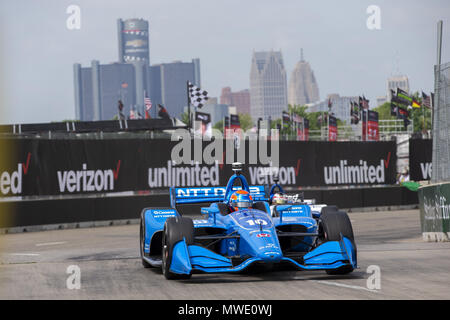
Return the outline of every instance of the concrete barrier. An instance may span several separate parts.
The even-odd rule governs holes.
[[[421,228],[424,241],[449,241],[450,237],[450,182],[442,183],[427,185],[419,188],[418,194],[419,198],[419,204],[421,220]]]

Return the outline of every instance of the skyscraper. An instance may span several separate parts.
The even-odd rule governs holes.
[[[408,77],[404,75],[400,75],[396,76],[393,76],[387,79],[387,96],[389,102],[392,99],[391,92],[392,89],[395,93],[398,87],[399,88],[407,92],[410,90]]]
[[[308,103],[313,103],[320,100],[319,95],[319,91],[317,82],[315,78],[314,73],[311,68],[309,63],[304,60],[303,55],[303,49],[301,55],[301,60],[297,63],[293,71],[292,71],[289,83],[289,93],[288,100],[289,104],[294,105],[304,105]]]
[[[184,111],[184,107],[187,106],[187,80],[200,87],[201,86],[199,77],[200,73],[200,59],[192,59],[192,62],[186,62],[176,61],[172,63],[165,63],[151,66],[151,84],[152,100],[153,104],[159,103],[164,105],[169,113],[171,117],[180,117]]]
[[[76,118],[83,121],[110,120],[118,113],[118,100],[122,100],[125,107],[124,113],[128,113],[130,108],[136,105],[136,82],[135,69],[133,65],[125,63],[101,64],[97,60],[93,60],[90,67],[83,67],[79,64],[74,64],[74,80],[75,98]],[[143,85],[147,85],[146,81]]]
[[[275,118],[279,118],[283,110],[287,110],[287,79],[281,52],[277,51],[269,51],[267,52],[253,52],[250,76],[250,114],[255,121],[259,118],[266,120],[270,117]]]
[[[150,65],[149,52],[149,30],[148,21],[141,19],[130,19],[126,20],[118,19],[117,23],[118,31],[118,38],[119,60],[122,63],[138,61],[145,61],[146,65]]]
[[[190,62],[177,62],[154,65],[150,66],[148,22],[142,19],[131,19],[125,20],[117,19],[119,63],[101,64],[98,60],[93,60],[90,67],[82,67],[79,63],[74,64],[74,76],[75,110],[77,119],[85,121],[100,120],[111,120],[117,113],[118,99],[122,100],[126,113],[132,108],[136,109],[141,115],[145,115],[144,106],[144,97],[149,97],[154,105],[163,104],[171,116],[179,117],[187,103],[187,93],[186,82],[190,81],[200,87],[200,61],[197,57]],[[157,108],[155,106],[150,112],[151,117],[157,117]]]

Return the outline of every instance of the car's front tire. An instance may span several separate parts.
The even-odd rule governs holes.
[[[170,268],[172,260],[172,253],[175,246],[178,242],[183,240],[184,237],[187,245],[193,244],[194,238],[194,229],[192,219],[181,217],[176,218],[172,217],[167,219],[165,223],[162,241],[162,272],[167,280],[178,279],[189,279],[191,276],[191,274],[187,275],[182,275],[171,272]]]
[[[148,268],[152,267],[152,265],[143,259],[145,254],[144,252],[145,240],[145,220],[143,216],[141,216],[140,223],[140,253],[142,264],[144,268]]]
[[[333,206],[323,208],[320,218],[320,223],[321,237],[323,242],[330,241],[341,241],[341,236],[348,238],[352,243],[356,252],[356,245],[355,245],[353,229],[349,218],[346,212],[342,211],[338,211],[337,207]],[[334,275],[340,275],[347,274],[353,271],[353,266],[347,265],[336,269],[326,270],[327,274]]]

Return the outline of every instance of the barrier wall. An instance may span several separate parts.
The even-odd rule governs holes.
[[[4,202],[0,202],[0,211],[3,215],[0,224],[0,229],[22,226],[29,226],[53,224],[63,224],[79,222],[133,219],[138,219],[142,209],[146,207],[169,207],[169,195],[159,195],[120,196],[108,197],[85,197],[55,200],[35,200]],[[394,186],[390,187],[382,187],[327,190],[309,190],[304,192],[307,199],[315,198],[317,203],[325,203],[331,205],[336,205],[340,208],[380,207],[413,205],[418,204],[417,193],[402,187]],[[179,208],[180,212],[185,215],[199,215],[201,205],[187,205]]]
[[[168,194],[124,196],[117,193],[148,191],[168,192],[169,186],[225,186],[232,172],[231,165],[215,163],[210,165],[191,162],[184,164],[174,164],[171,160],[171,155],[181,143],[164,139],[57,140],[35,139],[13,139],[8,141],[10,146],[9,163],[0,168],[0,214],[0,228],[94,221],[137,219],[143,207],[152,206],[169,206]],[[342,208],[409,205],[418,203],[417,194],[397,186],[385,187],[390,184],[395,184],[396,172],[396,142],[313,142],[279,141],[280,167],[279,175],[282,185],[295,189],[307,186],[317,186],[315,190],[305,190],[305,198],[315,198],[318,203],[334,204]],[[266,173],[267,165],[250,164],[244,167],[244,174],[252,185],[272,183]],[[228,159],[227,142],[218,152],[227,164],[238,160],[238,154],[245,148],[245,160],[250,159],[249,140],[238,145],[231,143],[235,158]],[[186,214],[198,214],[198,207],[184,209]],[[205,150],[212,145],[208,142],[200,142],[200,150]],[[343,186],[343,189],[320,189],[329,186]],[[193,141],[189,150],[194,158],[195,145]],[[267,148],[270,156],[271,143],[267,142]],[[359,188],[346,188],[347,184]],[[258,145],[257,154],[262,157]]]
[[[171,186],[212,186],[225,185],[232,172],[230,164],[197,164],[193,162],[173,164],[171,154],[181,143],[168,140],[145,139],[83,140],[57,140],[21,139],[8,141],[12,144],[9,166],[0,168],[0,196],[39,196],[73,194],[88,194],[159,189],[166,189]],[[313,142],[279,141],[279,177],[282,184],[288,186],[376,185],[395,184],[396,174],[396,142]],[[267,174],[267,164],[251,164],[245,166],[244,173],[251,184],[270,184]],[[218,152],[220,159],[227,163],[239,160],[237,154],[245,147],[245,156],[244,163],[249,163],[249,142],[240,144],[240,149],[226,149],[226,142]],[[206,141],[200,147],[200,161],[202,161],[202,151],[210,147]],[[195,160],[195,142],[190,145],[191,159]],[[261,163],[268,157],[260,156],[257,160]],[[234,151],[234,158],[227,159],[228,154]],[[258,155],[266,153],[258,151]]]
[[[429,241],[450,241],[450,183],[442,183],[421,187],[418,192],[420,213],[421,217],[421,227],[424,240]]]
[[[414,181],[431,180],[432,158],[432,139],[409,139],[409,157],[410,175],[410,179]]]

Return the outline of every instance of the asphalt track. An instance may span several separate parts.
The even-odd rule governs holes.
[[[422,241],[418,210],[399,211],[350,213],[358,248],[358,261],[361,268],[346,276],[329,276],[325,272],[283,271],[249,274],[196,274],[189,280],[167,281],[158,269],[144,269],[139,258],[138,225],[132,225],[0,235],[0,299],[223,299],[450,299],[450,243],[426,243]],[[66,283],[68,277],[67,268],[72,265],[80,267],[81,289],[68,289]],[[366,286],[371,275],[365,271],[373,264],[380,268],[381,289],[370,289]]]

